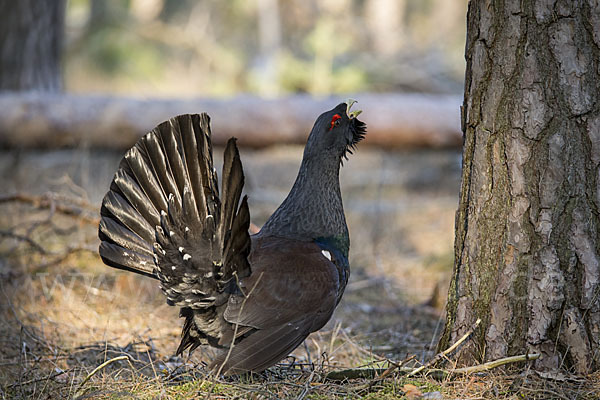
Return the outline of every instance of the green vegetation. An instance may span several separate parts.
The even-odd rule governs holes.
[[[361,91],[394,91],[459,92],[462,88],[465,2],[461,0],[308,0],[203,1],[137,0],[108,2],[85,0],[68,1],[66,20],[67,34],[65,68],[66,90],[77,92],[108,92],[149,96],[227,96],[242,92],[271,96],[288,93],[337,94]]]

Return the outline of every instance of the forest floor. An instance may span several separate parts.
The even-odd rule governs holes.
[[[453,262],[453,229],[460,177],[460,154],[456,151],[387,152],[368,148],[359,150],[344,166],[341,173],[342,190],[351,239],[351,279],[343,298],[331,321],[279,365],[260,375],[231,379],[210,378],[202,366],[212,356],[208,350],[199,349],[189,357],[174,357],[182,326],[177,309],[167,306],[154,280],[104,266],[96,252],[99,204],[121,157],[118,153],[83,150],[2,152],[0,156],[0,341],[0,397],[5,398],[135,398],[183,399],[188,398],[367,398],[378,399],[413,398],[599,399],[600,377],[555,376],[547,380],[529,371],[513,374],[509,368],[464,376],[418,376],[409,378],[394,371],[382,377],[365,376],[338,381],[329,373],[362,366],[373,373],[407,359],[405,366],[417,366],[432,359],[443,322],[443,306]],[[280,146],[262,150],[242,150],[253,224],[260,226],[286,195],[294,181],[303,150],[297,146]],[[221,149],[215,149],[215,163],[220,166]],[[441,367],[452,369],[451,360]]]

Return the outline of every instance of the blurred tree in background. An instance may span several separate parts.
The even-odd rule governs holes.
[[[462,88],[464,66],[463,53],[465,27],[466,0],[348,0],[208,0],[199,2],[188,0],[70,0],[67,5],[66,23],[65,82],[67,90],[73,92],[105,92],[142,95],[185,97],[201,95],[225,96],[246,92],[270,96],[288,93],[307,92],[313,94],[341,93],[360,91],[413,91],[437,93],[458,93]]]
[[[16,91],[20,90],[57,91],[62,88],[61,75],[61,55],[64,32],[64,22],[65,0],[51,0],[45,1],[25,0],[13,1],[1,0],[0,5],[0,90]]]

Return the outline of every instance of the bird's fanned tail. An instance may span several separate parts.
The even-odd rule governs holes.
[[[121,162],[102,205],[99,235],[101,240],[100,254],[104,262],[111,266],[132,271],[159,279],[169,304],[182,307],[182,314],[186,320],[179,352],[203,343],[217,343],[224,329],[229,326],[220,316],[216,309],[224,306],[237,278],[248,276],[251,270],[247,259],[250,248],[248,204],[246,198],[240,201],[244,180],[244,176],[235,140],[231,138],[226,147],[223,171],[223,195],[219,198],[218,179],[213,165],[209,118],[206,114],[196,115],[181,115],[161,124],[138,141],[127,153]]]

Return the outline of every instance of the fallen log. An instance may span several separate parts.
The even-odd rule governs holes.
[[[4,148],[46,148],[87,147],[123,150],[129,147],[142,135],[159,123],[177,114],[207,112],[211,117],[214,144],[222,146],[231,135],[237,137],[240,146],[263,147],[280,143],[304,143],[315,119],[321,112],[335,106],[342,98],[314,98],[307,95],[297,95],[276,99],[265,99],[247,95],[226,99],[141,99],[122,97],[64,94],[1,92],[0,97],[0,146]],[[367,144],[389,148],[424,147],[442,148],[460,146],[462,142],[460,127],[460,97],[416,94],[371,94],[354,95],[359,101],[358,107],[364,111],[360,118],[368,124]]]

